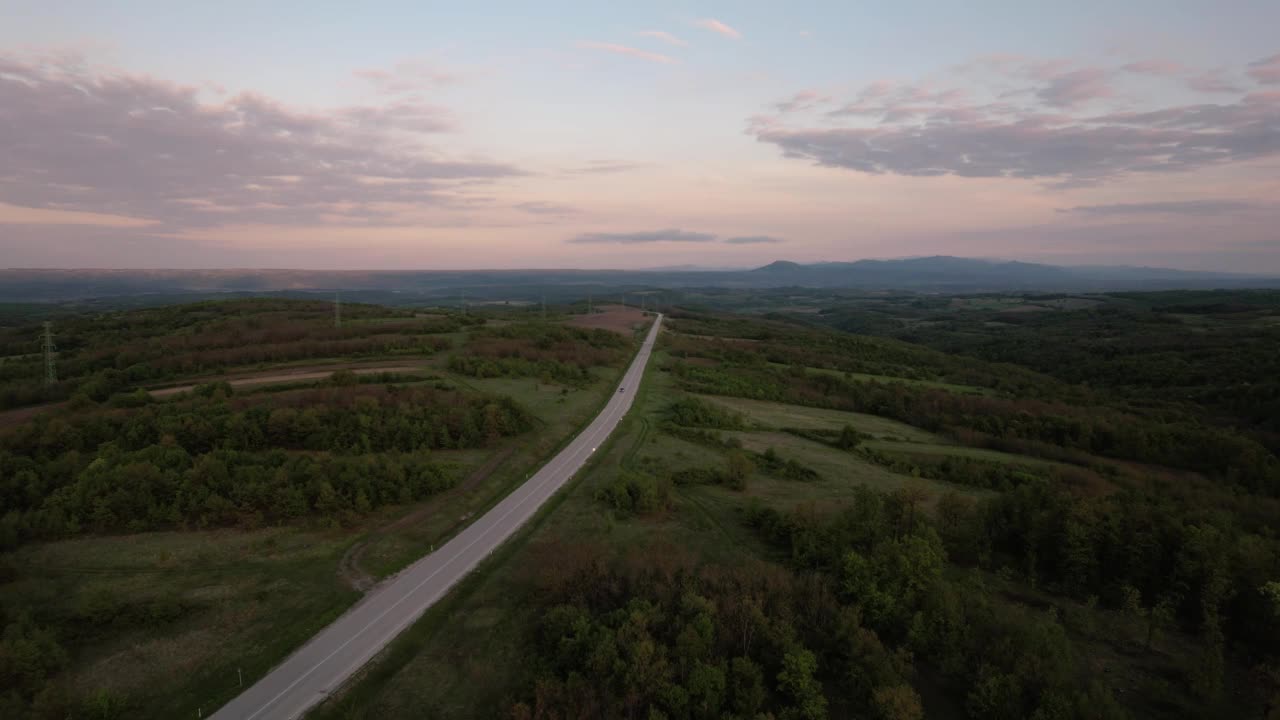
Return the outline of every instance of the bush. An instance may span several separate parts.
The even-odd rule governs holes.
[[[646,515],[670,508],[670,493],[669,482],[648,474],[623,470],[615,480],[604,487],[597,493],[597,497],[617,511],[630,515]]]

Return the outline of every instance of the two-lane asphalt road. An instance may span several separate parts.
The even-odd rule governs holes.
[[[301,717],[306,710],[324,699],[428,609],[436,601],[535,514],[539,507],[580,470],[628,411],[645,369],[663,317],[659,315],[611,399],[592,423],[531,478],[442,547],[410,566],[364,599],[255,684],[212,716],[212,720],[283,720]]]

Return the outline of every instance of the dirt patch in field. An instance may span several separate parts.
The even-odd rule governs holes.
[[[0,412],[0,426],[15,425],[29,420],[40,413],[58,408],[66,404],[63,402],[24,407]]]
[[[412,365],[364,365],[356,363],[338,363],[326,365],[267,370],[249,374],[214,376],[189,380],[187,385],[152,389],[144,388],[155,397],[162,397],[192,390],[196,385],[211,382],[226,381],[234,387],[262,384],[297,382],[325,379],[338,370],[351,370],[358,375],[384,372],[399,373],[421,371],[423,367]],[[0,426],[15,425],[31,419],[38,414],[65,406],[67,402],[63,401],[0,411]]]
[[[286,371],[279,370],[254,375],[221,378],[234,387],[252,385],[296,382],[325,379],[340,370],[351,370],[358,375],[382,373],[394,373],[420,371],[420,366],[403,365],[370,367],[361,367],[348,364],[331,366],[319,369],[313,368],[302,368]],[[182,386],[151,390],[149,391],[152,396],[161,397],[189,391],[195,388],[196,383]],[[207,380],[212,382],[217,380]]]
[[[596,306],[594,314],[574,316],[565,323],[578,327],[604,329],[624,334],[631,334],[636,327],[646,325],[651,321],[650,315],[637,308],[617,305]]]
[[[681,337],[700,340],[741,343],[759,343],[760,339],[723,336],[682,333],[677,331],[675,334]]]

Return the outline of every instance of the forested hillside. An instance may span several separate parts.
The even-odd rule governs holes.
[[[1280,309],[1280,291],[1180,291],[1079,296],[1043,295],[1010,298],[999,296],[969,296],[958,298],[923,298],[828,304],[820,317],[839,329],[897,338],[954,354],[1029,367],[1070,383],[1106,390],[1112,398],[1155,410],[1196,414],[1217,424],[1231,424],[1277,451],[1280,447]]]
[[[1131,718],[1270,717],[1280,706],[1280,469],[1262,428],[1232,420],[1174,387],[1133,393],[1109,382],[1090,383],[1014,353],[997,361],[974,354],[820,327],[800,313],[768,318],[673,310],[634,416],[589,475],[504,563],[468,589],[446,613],[422,623],[406,649],[324,715],[431,716],[745,718]],[[1252,374],[1237,366],[1240,382],[1270,383],[1264,363]],[[1137,347],[1142,341],[1118,327],[1111,342]],[[1214,360],[1191,349],[1186,362]]]
[[[331,302],[252,299],[226,302],[210,302],[60,318],[54,325],[58,380],[52,387],[43,387],[42,327],[34,324],[0,329],[0,344],[6,356],[0,366],[0,409],[63,399],[80,394],[97,401],[134,387],[205,374],[217,374],[238,367],[328,358],[382,357],[436,352],[451,346],[447,336],[484,321],[458,314],[420,314],[410,310],[348,304],[340,309],[344,322],[336,326]]]
[[[282,300],[238,300],[60,318],[55,323],[57,384],[45,386],[40,324],[1,330],[0,409],[0,692],[0,718],[167,718],[210,711],[255,672],[262,673],[358,597],[358,591],[432,549],[524,478],[528,470],[592,415],[635,346],[630,334],[571,327],[505,309],[467,313],[345,305],[337,316],[331,303]]]
[[[589,468],[533,525],[412,629],[362,681],[321,708],[321,717],[702,718],[1135,718],[1270,717],[1280,710],[1280,469],[1268,404],[1276,345],[1268,295],[1152,295],[1079,297],[886,297],[767,317],[673,309],[632,413]],[[517,310],[462,314],[356,307],[337,329],[328,304],[259,301],[120,313],[111,331],[141,359],[106,367],[110,339],[88,318],[57,323],[69,337],[62,405],[16,408],[0,432],[3,647],[4,717],[170,717],[235,693],[235,662],[259,673],[353,599],[352,563],[390,573],[485,510],[594,412],[635,345],[629,333],[577,328]],[[23,345],[13,378],[39,378],[40,366]],[[183,659],[160,685],[145,684],[172,651]],[[248,651],[245,642],[275,630],[280,643]],[[196,638],[212,626],[228,640],[209,649]],[[37,326],[10,336],[34,343]],[[111,665],[126,646],[144,648]]]

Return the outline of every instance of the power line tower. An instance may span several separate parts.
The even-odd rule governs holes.
[[[44,382],[46,386],[51,386],[57,383],[57,374],[54,355],[56,347],[53,340],[52,323],[48,321],[43,323],[44,332],[42,340],[45,375]]]
[[[335,328],[341,328],[341,314],[340,295],[335,292],[334,305],[334,324]]]

